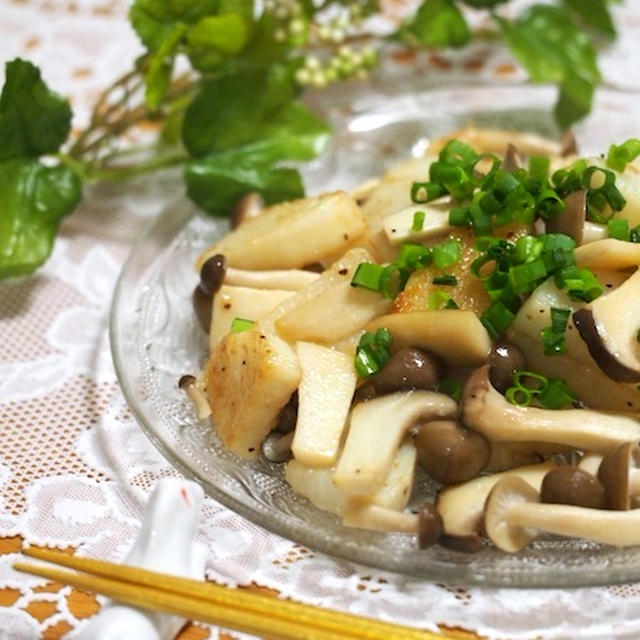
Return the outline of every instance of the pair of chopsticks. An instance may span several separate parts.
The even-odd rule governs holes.
[[[443,640],[443,636],[420,630],[266,596],[225,587],[214,584],[150,571],[140,568],[66,555],[60,552],[32,547],[21,551],[24,555],[68,568],[72,571],[19,561],[14,564],[14,569],[109,597],[124,603],[147,609],[156,610],[246,633],[282,640]]]

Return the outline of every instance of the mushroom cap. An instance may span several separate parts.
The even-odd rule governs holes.
[[[193,289],[192,299],[192,303],[195,314],[199,324],[206,333],[209,333],[211,325],[212,311],[213,297],[205,293],[199,284]]]
[[[413,347],[404,347],[392,355],[381,371],[373,377],[373,381],[377,393],[381,394],[412,389],[432,389],[443,374],[443,366],[440,360],[428,351]]]
[[[578,245],[582,244],[584,236],[584,228],[587,210],[587,190],[583,189],[572,193],[565,198],[565,209],[558,214],[546,220],[546,232],[561,233],[569,236],[575,240]]]
[[[566,504],[594,508],[603,508],[605,503],[605,490],[601,483],[595,476],[583,469],[568,465],[563,465],[554,468],[545,475],[540,489],[540,501],[545,503]]]
[[[520,348],[512,343],[505,341],[500,341],[494,345],[489,357],[489,364],[490,368],[489,373],[490,382],[503,395],[512,384],[513,374],[518,370],[525,370],[527,367],[526,359]]]
[[[442,518],[434,505],[430,503],[424,503],[420,508],[418,516],[418,541],[421,549],[425,549],[431,546],[437,542],[442,534],[444,529]]]
[[[200,270],[200,282],[199,286],[206,295],[211,296],[215,294],[220,288],[224,280],[226,271],[226,259],[224,255],[220,254],[215,254],[206,260],[203,264]]]
[[[605,506],[610,509],[617,510],[629,510],[631,505],[629,486],[632,463],[640,454],[640,448],[637,444],[629,443],[624,443],[614,451],[602,459],[597,475],[604,488],[605,496]]]
[[[519,551],[529,544],[536,536],[535,530],[510,524],[508,517],[510,508],[515,504],[522,503],[535,503],[539,501],[538,492],[522,479],[515,475],[508,475],[495,484],[488,496],[485,504],[484,517],[484,527],[487,535],[496,547],[504,551],[513,553]]]
[[[485,437],[480,434],[461,427],[458,422],[447,420],[439,420],[426,423],[420,426],[416,434],[415,439],[419,463],[431,476],[435,480],[443,484],[452,484],[465,481],[473,478],[484,469],[490,459],[491,449],[489,443]]]
[[[474,533],[467,535],[451,535],[445,534],[440,537],[439,541],[439,545],[448,549],[465,553],[476,553],[482,550],[483,546],[484,546],[482,537],[476,533]]]

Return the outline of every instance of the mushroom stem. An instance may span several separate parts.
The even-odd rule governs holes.
[[[308,271],[296,269],[268,270],[249,270],[227,267],[224,282],[228,285],[241,286],[255,288],[299,291],[318,278],[319,274]]]
[[[492,386],[489,380],[489,367],[485,365],[474,372],[465,386],[462,402],[464,425],[482,433],[492,441],[540,441],[568,445],[572,447],[603,453],[611,452],[624,443],[640,440],[640,422],[633,417],[585,409],[551,410],[513,405]]]
[[[631,546],[640,544],[640,510],[620,511],[612,511],[567,505],[520,502],[512,505],[506,513],[506,521],[509,525],[536,529],[544,532],[566,536],[586,539],[615,546]]]

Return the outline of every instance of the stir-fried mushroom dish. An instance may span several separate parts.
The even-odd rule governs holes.
[[[620,546],[640,544],[640,310],[640,170],[633,164],[640,151],[638,139],[611,146],[606,156],[577,157],[575,148],[527,134],[467,128],[431,144],[425,156],[407,161],[350,193],[339,192],[268,206],[254,193],[238,203],[232,231],[202,254],[197,264],[201,279],[192,296],[197,317],[209,336],[210,355],[201,374],[183,376],[179,384],[196,404],[199,417],[211,420],[223,445],[244,459],[260,456],[283,467],[292,490],[340,518],[344,526],[413,533],[422,548],[435,544],[462,551],[478,551],[489,543],[506,552],[517,552],[540,535],[556,534]],[[417,496],[418,476],[439,488],[435,496]]]

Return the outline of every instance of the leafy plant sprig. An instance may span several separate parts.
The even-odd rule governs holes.
[[[69,142],[72,113],[68,102],[45,85],[36,66],[20,58],[8,63],[0,101],[0,278],[30,274],[50,255],[60,221],[76,207],[82,196],[82,183],[126,178],[172,166],[183,166],[188,196],[211,215],[227,215],[239,197],[249,191],[259,191],[268,203],[303,195],[301,174],[289,163],[310,160],[322,151],[330,135],[327,125],[298,100],[305,90],[351,79],[363,79],[376,66],[384,39],[364,31],[365,20],[379,11],[377,0],[265,0],[259,12],[253,0],[134,0],[130,12],[131,23],[146,49],[132,69],[107,88],[97,101],[87,128]],[[534,82],[552,83],[560,87],[555,119],[566,128],[589,112],[595,88],[602,81],[596,62],[595,41],[615,38],[616,32],[609,10],[610,0],[559,0],[553,5],[534,5],[510,20],[501,6],[509,0],[423,0],[416,12],[386,39],[415,48],[463,47],[474,36],[465,18],[465,7],[487,11],[496,29]],[[122,135],[143,122],[156,122],[161,133],[151,148],[125,148]],[[189,71],[176,73],[176,59],[187,60]]]

